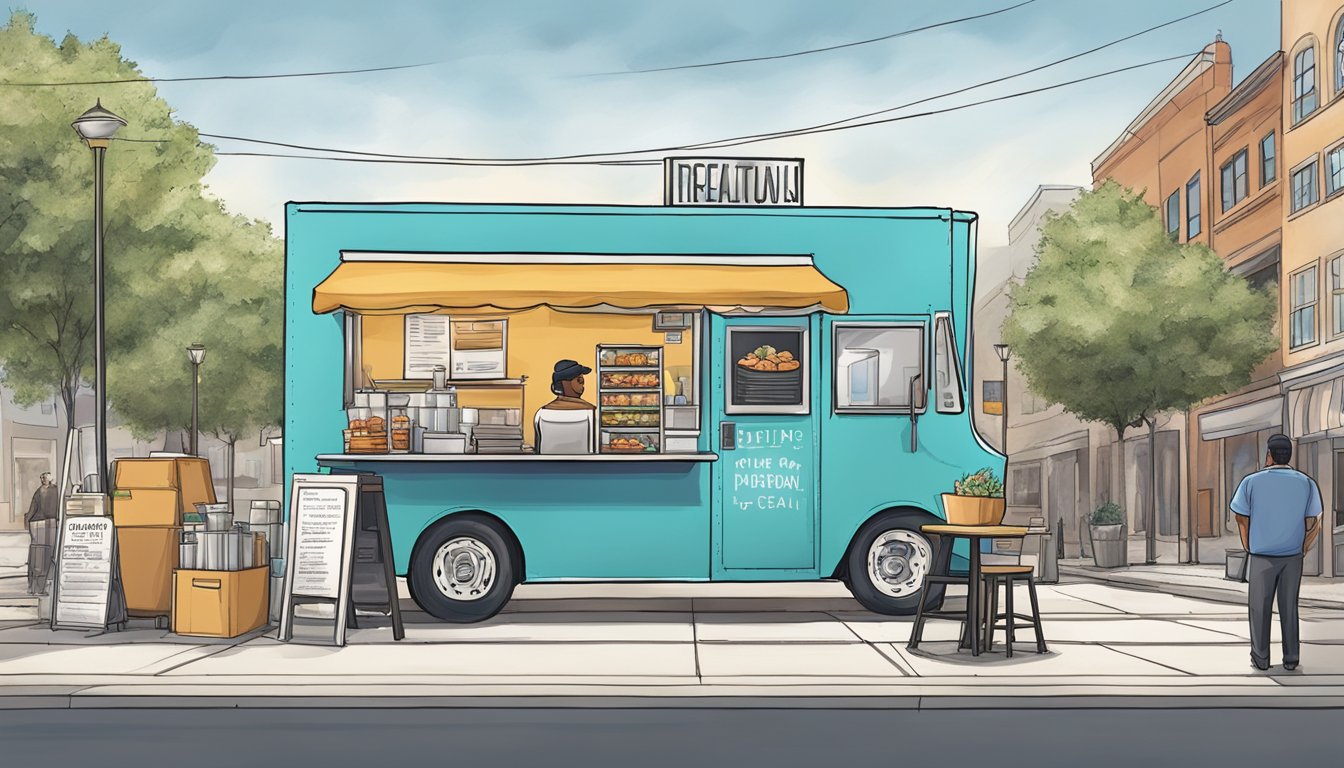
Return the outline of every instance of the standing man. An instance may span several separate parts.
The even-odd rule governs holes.
[[[1277,434],[1269,438],[1265,469],[1251,474],[1242,480],[1230,505],[1237,518],[1243,545],[1248,554],[1247,571],[1252,664],[1262,672],[1270,667],[1270,633],[1273,603],[1276,593],[1282,630],[1283,664],[1285,670],[1295,670],[1299,662],[1299,634],[1298,599],[1303,569],[1303,556],[1318,536],[1322,504],[1319,488],[1311,478],[1288,465],[1292,455],[1292,440],[1285,435]]]
[[[59,516],[59,491],[51,481],[51,473],[40,474],[40,484],[33,497],[24,521],[30,532],[30,544],[28,562],[28,594],[43,593],[51,562]]]

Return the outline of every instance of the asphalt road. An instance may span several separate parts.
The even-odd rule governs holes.
[[[403,765],[486,766],[565,766],[634,768],[751,766],[820,768],[841,765],[1034,767],[1215,766],[1340,765],[1344,750],[1338,710],[944,710],[589,709],[289,710],[238,709],[230,710],[29,710],[0,712],[0,764],[7,766],[167,766],[201,768],[246,766],[336,768],[347,766],[386,768]]]

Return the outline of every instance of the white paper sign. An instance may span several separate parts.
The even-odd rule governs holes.
[[[55,615],[55,624],[65,626],[84,626],[100,628],[107,626],[113,563],[114,530],[112,520],[104,517],[74,517],[66,520],[60,546],[58,597]]]
[[[352,489],[337,487],[296,487],[293,514],[293,561],[290,565],[293,576],[292,595],[337,599],[340,595],[346,530],[353,507]]]
[[[450,316],[431,314],[411,314],[405,316],[404,376],[408,379],[431,378],[435,366],[442,366],[448,370],[450,354]]]

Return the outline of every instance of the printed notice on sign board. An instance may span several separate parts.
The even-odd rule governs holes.
[[[411,314],[405,316],[404,376],[408,379],[432,377],[435,366],[442,366],[448,369],[450,350],[450,317],[446,315],[424,314]]]
[[[107,626],[114,564],[114,530],[111,518],[77,517],[65,520],[59,555],[59,575],[55,621],[58,626],[101,628]]]
[[[346,530],[351,504],[351,491],[338,487],[296,487],[296,502],[293,512],[293,553],[292,574],[294,595],[337,599],[340,595]]]

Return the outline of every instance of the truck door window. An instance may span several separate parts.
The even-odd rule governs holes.
[[[834,331],[834,410],[839,413],[910,413],[911,378],[923,373],[925,327],[921,324],[836,324]],[[916,412],[923,411],[923,403],[916,402]]]
[[[940,413],[960,413],[964,410],[959,362],[952,332],[951,315],[939,312],[935,320],[935,374],[936,410]]]

